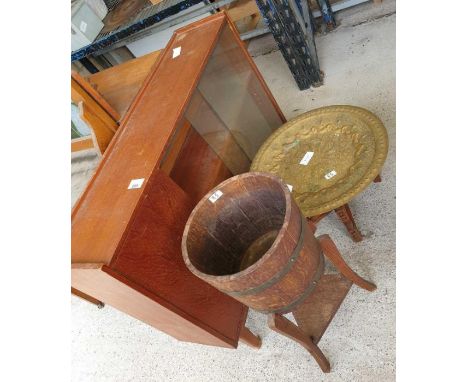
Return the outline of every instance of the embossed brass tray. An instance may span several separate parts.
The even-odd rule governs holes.
[[[316,216],[342,206],[366,188],[379,174],[387,156],[388,146],[388,137],[384,125],[374,114],[362,108],[351,106],[329,106],[307,112],[289,121],[273,133],[264,143],[254,158],[250,170],[255,171],[272,173],[282,178],[292,189],[293,196],[306,217]]]

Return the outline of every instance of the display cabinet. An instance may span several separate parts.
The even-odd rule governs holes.
[[[245,306],[199,279],[189,272],[182,259],[181,240],[184,226],[193,207],[206,192],[232,175],[248,171],[251,161],[264,140],[286,120],[239,37],[234,26],[224,13],[219,13],[177,30],[157,63],[149,73],[102,158],[100,165],[72,211],[72,245],[71,266],[72,286],[76,293],[95,301],[102,301],[180,340],[233,348],[248,332],[244,327],[247,311]]]

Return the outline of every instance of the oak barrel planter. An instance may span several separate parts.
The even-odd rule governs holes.
[[[216,288],[254,309],[266,313],[289,313],[309,296],[323,273],[324,261],[321,246],[314,236],[285,184],[277,177],[264,173],[245,173],[226,180],[203,197],[192,212],[186,224],[182,240],[182,252],[185,263],[191,272]]]

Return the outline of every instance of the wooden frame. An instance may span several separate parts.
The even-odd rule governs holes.
[[[80,108],[81,118],[88,124],[92,131],[91,136],[71,140],[71,152],[95,148],[102,155],[118,127],[120,119],[124,116],[149,72],[157,61],[161,51],[155,51],[139,58],[134,59],[112,68],[107,69],[84,78],[72,70],[72,99]],[[111,119],[105,117],[106,112]]]
[[[101,156],[103,154],[118,128],[119,114],[110,105],[85,79],[75,72],[72,72],[71,81],[71,99],[79,107],[81,119],[91,128],[91,137],[83,137],[83,139],[73,140],[71,148],[73,152],[94,147]]]

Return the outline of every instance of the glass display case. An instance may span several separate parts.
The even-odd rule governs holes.
[[[186,221],[197,201],[212,188],[233,175],[248,171],[251,161],[265,139],[286,120],[230,20],[221,12],[177,30],[158,61],[149,73],[108,146],[93,177],[72,211],[72,286],[76,291],[110,305],[180,340],[234,348],[245,332],[246,307],[193,275],[185,266],[181,252],[181,238]]]
[[[177,144],[182,146],[178,157],[173,164],[165,162],[170,158],[171,149],[168,151],[161,168],[171,167],[170,176],[187,192],[193,195],[197,201],[212,187],[226,178],[248,171],[252,160],[265,139],[285,121],[284,117],[250,57],[240,43],[238,37],[232,30],[228,22],[221,30],[215,47],[201,73],[201,77],[191,95],[189,103],[180,122],[176,133],[171,140],[171,148],[177,150]],[[200,181],[200,177],[205,177],[205,181]],[[192,178],[198,179],[195,183]]]

